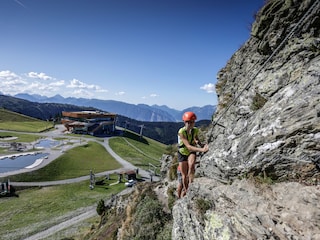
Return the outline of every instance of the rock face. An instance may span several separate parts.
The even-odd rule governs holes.
[[[243,239],[320,239],[320,235],[319,224],[320,220],[319,209],[320,205],[319,203],[320,191],[310,186],[304,186],[298,183],[284,183],[257,187],[254,182],[246,180],[237,180],[231,186],[226,186],[214,180],[199,178],[192,185],[190,190],[185,198],[177,202],[173,209],[174,224],[173,226],[172,239]]]
[[[265,171],[275,178],[287,179],[298,174],[302,167],[308,165],[313,166],[315,161],[319,162],[320,138],[320,38],[320,10],[319,1],[294,1],[274,0],[267,3],[258,14],[256,22],[252,25],[252,36],[239,51],[235,53],[224,69],[219,72],[219,81],[216,86],[219,102],[215,119],[226,128],[215,125],[208,135],[211,150],[203,160],[203,175],[212,176],[228,179],[252,171]],[[286,40],[286,36],[296,27],[292,37]],[[308,177],[318,173],[314,166],[314,173],[310,171]],[[276,48],[284,42],[281,48]],[[304,21],[299,22],[304,16]]]
[[[210,150],[200,160],[202,165],[197,170],[198,177],[191,186],[186,197],[177,201],[173,208],[174,221],[171,239],[320,239],[320,192],[318,184],[320,180],[320,25],[320,0],[269,0],[257,15],[251,31],[251,37],[232,57],[226,65],[218,74],[218,81],[216,88],[219,100],[212,127],[207,134]]]

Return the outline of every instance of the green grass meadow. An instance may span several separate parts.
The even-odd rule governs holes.
[[[115,169],[122,167],[105,149],[102,145],[96,142],[91,141],[87,143],[87,144],[73,148],[67,151],[61,156],[55,160],[44,167],[40,169],[34,171],[12,176],[10,178],[11,181],[23,181],[27,182],[32,181],[50,181],[67,179],[74,178],[82,176],[89,175],[91,169],[95,173],[107,171]]]
[[[27,116],[17,113],[13,112],[0,108],[0,129],[5,130],[15,131],[30,132],[41,132],[52,128],[53,127],[53,123],[52,122],[44,121]]]
[[[8,142],[22,142],[26,143],[27,142],[31,142],[36,141],[43,137],[44,136],[42,136],[35,134],[27,134],[15,132],[1,131],[0,134],[0,141],[2,137],[3,138],[10,137],[14,137],[17,139],[7,140],[5,141]]]
[[[94,207],[100,199],[108,199],[113,194],[118,193],[126,188],[123,183],[117,184],[112,184],[118,181],[118,174],[111,174],[110,180],[104,179],[104,185],[96,185],[93,191],[89,189],[89,180],[83,181],[76,183],[45,187],[17,188],[17,193],[20,197],[0,197],[0,239],[20,240],[64,221],[83,212],[89,207]],[[60,180],[74,178],[89,175],[91,170],[95,173],[97,173],[116,169],[122,167],[106,150],[100,143],[101,139],[92,137],[79,136],[80,139],[86,139],[87,143],[70,149],[62,155],[41,169],[8,177],[12,181],[30,181],[35,182]],[[167,146],[150,139],[140,137],[134,133],[126,132],[123,137],[114,137],[109,140],[111,148],[121,157],[135,165],[146,169],[149,163],[156,165],[160,164],[160,159]],[[9,136],[17,137],[17,139],[10,141],[27,142],[33,142],[42,137],[36,134],[43,129],[48,129],[48,122],[37,120],[15,113],[0,109],[0,128],[7,131],[0,131],[0,139]],[[29,134],[21,133],[17,131],[29,132]]]
[[[109,139],[109,144],[112,149],[121,157],[127,161],[138,167],[145,169],[149,168],[149,163],[150,163],[156,166],[160,166],[160,159],[166,150],[167,146],[154,140],[143,137],[142,139],[137,135],[130,132],[126,132],[123,137],[117,137]]]
[[[45,187],[36,187],[24,189],[17,189],[18,197],[6,197],[0,198],[0,218],[7,221],[0,221],[0,236],[7,236],[3,239],[22,239],[44,229],[59,223],[63,220],[61,217],[67,218],[71,216],[72,212],[95,205],[101,199],[108,199],[111,195],[119,192],[126,188],[122,182],[121,184],[109,185],[118,181],[118,174],[111,174],[110,180],[104,180],[105,185],[96,185],[93,191],[89,189],[90,182],[88,180],[77,183]],[[96,173],[119,168],[121,165],[107,152],[103,146],[95,142],[89,142],[88,144],[71,149],[54,161],[42,168],[38,170],[9,177],[11,181],[47,181],[67,179],[87,175],[93,170]]]
[[[78,215],[87,207],[96,205],[100,199],[108,199],[111,195],[119,192],[126,188],[123,183],[110,186],[110,184],[115,182],[118,180],[117,175],[111,175],[110,181],[105,180],[106,184],[101,186],[97,186],[92,190],[89,189],[89,181],[83,181],[78,183],[47,187],[32,188],[19,191],[19,198],[14,197],[8,198],[0,198],[0,218],[3,219],[0,223],[0,239],[22,239],[57,224],[73,216],[72,213],[75,211],[79,211]]]

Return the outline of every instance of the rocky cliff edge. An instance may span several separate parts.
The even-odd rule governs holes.
[[[187,196],[176,202],[173,208],[173,222],[172,239],[320,239],[320,153],[320,4],[320,0],[269,0],[257,14],[251,30],[251,37],[232,57],[219,73],[216,88],[219,102],[212,125],[207,134],[210,151],[200,158],[200,167],[196,170],[197,177],[190,187]]]

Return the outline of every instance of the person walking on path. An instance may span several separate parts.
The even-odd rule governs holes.
[[[198,138],[199,129],[193,125],[195,125],[195,121],[197,118],[194,112],[185,112],[182,117],[182,119],[184,122],[184,127],[180,128],[178,132],[178,143],[179,147],[178,154],[178,159],[182,177],[183,189],[182,191],[187,192],[188,187],[189,183],[192,183],[194,178],[196,157],[196,152],[201,152],[206,153],[209,149],[207,144],[202,144]]]

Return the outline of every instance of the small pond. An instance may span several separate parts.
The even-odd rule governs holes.
[[[43,139],[36,143],[35,148],[50,148],[55,147],[61,144],[61,142],[59,141],[54,140],[50,139]]]
[[[31,168],[31,167],[41,163],[43,158],[44,159],[45,158],[50,154],[46,153],[35,153],[37,154],[22,155],[14,157],[8,157],[0,159],[0,173],[8,172],[17,170],[25,168]]]

